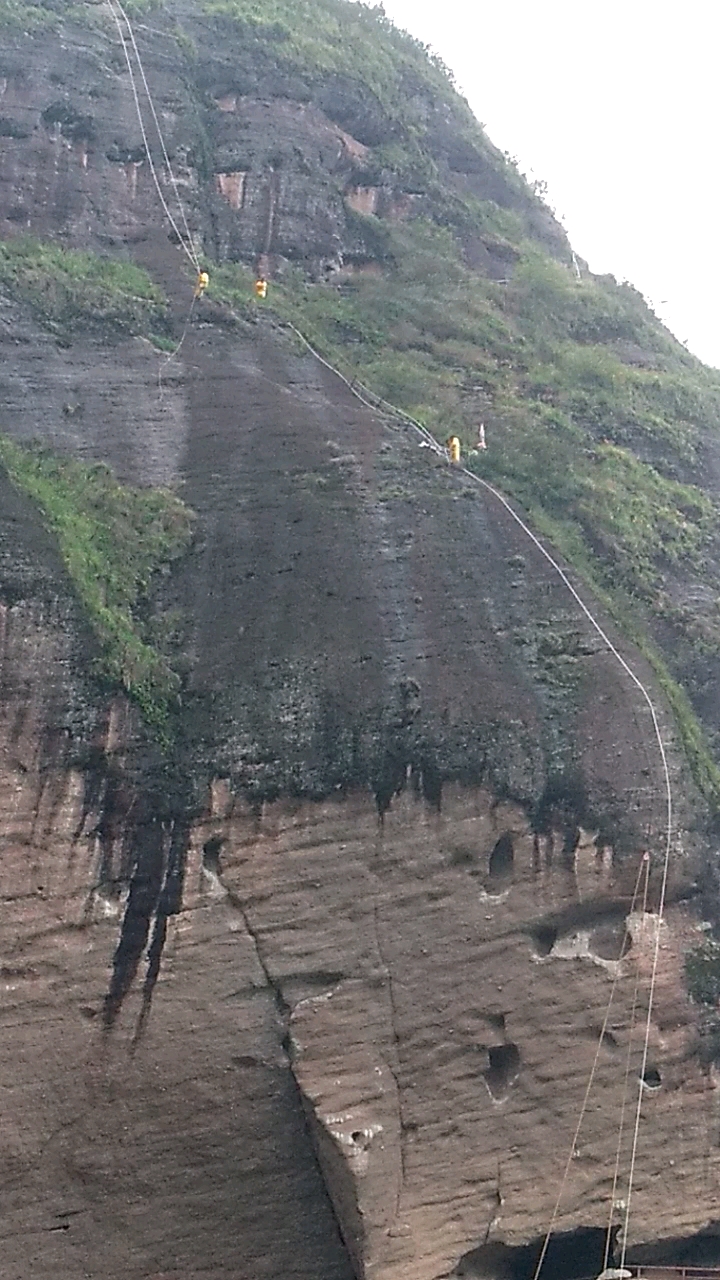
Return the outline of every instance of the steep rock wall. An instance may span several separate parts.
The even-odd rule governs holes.
[[[422,187],[372,162],[370,146],[394,141],[394,130],[377,105],[366,100],[358,86],[331,76],[307,85],[262,65],[258,49],[221,17],[202,16],[181,5],[138,25],[139,39],[183,202],[198,246],[214,258],[254,262],[264,252],[322,273],[347,259],[374,257],[377,251],[372,228],[347,220],[345,197],[370,180],[380,183],[383,210],[400,216],[425,209]],[[3,236],[29,230],[36,234],[61,233],[69,242],[87,248],[133,244],[157,215],[157,201],[118,34],[107,12],[99,5],[94,23],[64,23],[61,38],[53,30],[34,35],[5,33],[0,65],[0,227]],[[502,176],[503,160],[488,141],[459,144],[454,132],[456,108],[438,99],[424,104],[424,126],[436,159],[438,186],[515,210],[530,232],[563,258],[568,252],[564,234],[549,212],[532,199],[520,180]],[[181,218],[168,177],[160,164],[158,173],[177,221]],[[485,261],[488,253],[479,239],[474,251]],[[158,143],[150,127],[151,147]]]
[[[548,1216],[594,1050],[641,849],[661,835],[663,790],[646,711],[577,616],[553,574],[505,515],[473,497],[408,436],[369,413],[329,374],[270,329],[190,332],[174,392],[187,442],[178,471],[201,522],[201,537],[172,589],[190,623],[192,734],[184,760],[193,787],[163,792],[125,710],[99,709],[86,737],[96,754],[45,761],[40,745],[58,730],[49,655],[70,680],[90,642],[67,613],[37,614],[38,579],[5,580],[13,644],[6,645],[4,855],[7,1057],[13,1268],[19,1280],[32,1241],[34,1274],[115,1276],[260,1274],[434,1276],[472,1262],[485,1237],[516,1246],[538,1235]],[[714,1216],[715,1114],[713,1080],[698,1059],[696,1019],[681,985],[683,948],[698,934],[681,904],[668,914],[651,1056],[663,1079],[643,1118],[637,1236],[689,1236]],[[634,955],[647,955],[651,939],[634,921],[597,1097],[560,1225],[602,1224],[624,1068]],[[84,457],[117,457],[134,476],[132,398],[104,431],[81,440]],[[146,420],[147,457],[164,456],[162,415]],[[672,896],[686,892],[695,856],[674,861]],[[686,1142],[665,1168],[681,1109]],[[138,340],[137,392],[143,406],[146,348]],[[65,354],[78,379],[87,359],[80,346]],[[34,671],[33,715],[27,714],[27,671]],[[44,590],[57,597],[57,563]],[[294,790],[319,799],[271,798]],[[88,695],[64,697],[76,709]]]
[[[560,582],[504,513],[422,451],[414,437],[370,412],[268,320],[244,327],[202,305],[175,362],[162,365],[146,343],[77,340],[59,348],[17,300],[2,300],[4,430],[113,465],[128,482],[179,485],[199,517],[195,548],[161,593],[184,617],[184,728],[172,762],[159,761],[126,704],[106,698],[91,679],[93,650],[50,540],[4,480],[0,498],[2,566],[2,936],[8,1276],[101,1277],[417,1276],[481,1272],[483,1241],[522,1246],[545,1229],[597,1040],[641,850],[661,846],[663,785],[647,709],[577,611]],[[0,176],[2,230],[58,234],[81,246],[130,245],[169,291],[179,338],[187,306],[181,258],[159,221],[118,51],[103,31],[7,42],[2,113],[27,135],[6,138]],[[345,220],[343,197],[372,140],[328,95],[323,104],[267,101],[210,67],[204,119],[162,36],[151,65],[194,228],[219,255],[251,258],[264,248],[273,191],[275,252],[322,263],[361,251]],[[685,899],[706,853],[693,830],[697,799],[678,755],[670,749],[679,822],[651,1051],[662,1084],[643,1117],[636,1240],[689,1236],[713,1224],[717,1170],[716,1080],[697,1055],[697,1020],[682,986],[682,951],[699,936]],[[603,1225],[620,1100],[635,956],[646,977],[653,922],[633,919],[617,1008],[601,1055],[598,1095],[559,1222],[565,1228]],[[196,156],[204,130],[214,148],[203,172]],[[640,657],[622,646],[646,681],[653,683]]]
[[[445,1275],[465,1257],[465,1275],[484,1240],[523,1244],[549,1219],[598,1038],[632,892],[635,866],[614,871],[587,834],[571,858],[559,855],[563,839],[535,838],[521,809],[474,788],[452,786],[439,813],[410,790],[394,801],[380,824],[372,798],[362,793],[318,803],[277,801],[258,812],[216,780],[204,820],[192,825],[180,900],[171,919],[150,1010],[145,960],[107,1026],[109,966],[127,896],[121,874],[119,898],[101,876],[101,812],[86,809],[83,772],[46,768],[39,805],[28,726],[19,749],[26,769],[19,784],[11,757],[3,769],[3,1035],[5,1215],[4,1274],[22,1280],[30,1256],[34,1276],[274,1275],[283,1266],[302,1276]],[[635,1222],[641,1237],[690,1235],[713,1222],[717,1173],[715,1081],[698,1060],[695,1017],[681,982],[683,949],[697,933],[680,904],[666,915],[649,1063],[662,1082],[647,1100],[641,1128]],[[603,1226],[623,1087],[635,958],[648,979],[655,921],[634,916],[594,1095],[559,1226]],[[121,848],[131,824],[113,833]]]

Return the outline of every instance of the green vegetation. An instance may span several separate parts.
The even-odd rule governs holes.
[[[442,217],[455,227],[466,221],[473,198],[448,190],[447,165],[475,173],[487,167],[502,174],[510,205],[526,216],[542,204],[520,176],[514,163],[492,146],[467,105],[454,88],[446,67],[419,41],[394,26],[380,7],[337,0],[199,0],[198,11],[210,19],[220,36],[212,53],[217,60],[226,46],[228,74],[243,85],[243,93],[267,93],[268,80],[287,97],[315,102],[333,119],[371,149],[364,161],[357,159],[358,179],[371,182],[390,173],[409,187],[426,192]],[[0,0],[0,29],[29,33],[58,29],[62,21],[74,21],[88,27],[113,25],[109,12],[76,0]],[[170,37],[193,61],[196,35],[184,29],[192,13],[176,10],[172,0],[127,0],[126,8],[131,16],[151,9],[163,11],[158,17]],[[434,127],[429,137],[428,107]]]
[[[156,349],[165,353],[173,353],[177,350],[178,344],[177,339],[150,332],[148,335],[149,340]]]
[[[55,29],[59,22],[59,14],[53,11],[50,7],[43,4],[29,3],[24,0],[0,0],[0,28],[11,31],[32,33],[42,30]]]
[[[687,953],[685,961],[685,971],[688,990],[695,1003],[716,1007],[720,1002],[720,942],[708,937],[700,946]]]
[[[349,5],[341,0],[202,0],[205,13],[230,18],[261,57],[271,50],[274,64],[312,82],[332,75],[360,85],[365,93],[370,92],[390,121],[410,127],[420,123],[422,106],[413,100],[413,90],[420,93],[429,88],[446,98],[451,91],[446,70],[438,59],[431,56],[421,43],[392,25],[381,8],[372,8],[360,3]],[[475,123],[467,111],[468,123]]]
[[[187,549],[192,531],[192,513],[171,493],[155,489],[132,489],[119,484],[105,465],[89,466],[74,460],[60,458],[43,449],[25,448],[0,435],[0,459],[15,486],[30,496],[39,506],[49,529],[56,535],[66,569],[100,643],[102,654],[97,673],[112,685],[122,687],[138,705],[146,721],[161,739],[167,739],[170,715],[179,691],[179,678],[158,646],[157,629],[143,620],[154,575],[180,556]]]
[[[535,528],[578,571],[607,611],[652,667],[658,684],[673,715],[679,740],[699,790],[715,808],[720,807],[720,769],[716,763],[703,728],[681,683],[672,675],[667,661],[649,633],[648,613],[638,606],[639,600],[612,583],[612,575],[590,550],[571,522],[551,519],[542,509],[536,507],[530,513]]]
[[[43,325],[67,342],[77,332],[93,332],[100,336],[145,334],[165,327],[166,307],[162,293],[143,269],[130,263],[102,257],[92,253],[70,250],[26,236],[8,241],[0,241],[0,288],[28,303]]]
[[[86,27],[99,25],[98,6],[85,3],[81,0],[0,0],[0,30],[19,33],[33,33],[58,30],[63,22],[72,21]],[[124,6],[129,13],[142,13],[157,6],[162,0],[127,0]]]
[[[516,264],[505,284],[468,269],[453,229],[420,219],[399,226],[374,220],[386,248],[371,271],[356,270],[339,283],[311,284],[293,270],[271,288],[271,307],[299,328],[339,368],[424,423],[443,441],[452,432],[462,437],[469,466],[520,501],[539,528],[583,576],[651,662],[676,717],[678,731],[699,786],[714,804],[720,804],[720,773],[670,652],[665,658],[655,632],[662,625],[697,655],[720,647],[720,580],[717,605],[699,611],[676,605],[674,585],[689,574],[708,576],[718,511],[716,502],[698,483],[699,448],[704,431],[720,429],[720,382],[664,330],[635,291],[605,278],[577,278],[572,270],[550,259],[514,231]],[[249,273],[227,266],[213,273],[213,292],[240,310],[251,308]],[[491,444],[487,454],[472,453],[479,422],[485,420]]]
[[[426,194],[440,218],[456,228],[474,219],[473,196],[455,191],[447,169],[479,174],[487,168],[502,176],[508,203],[526,218],[542,206],[517,171],[517,167],[491,144],[467,105],[454,88],[450,74],[439,58],[418,40],[393,25],[381,8],[338,0],[201,0],[203,12],[215,20],[223,36],[233,42],[232,73],[245,92],[265,93],[268,77],[290,97],[316,102],[327,115],[370,149],[365,159],[356,158],[357,182],[371,185],[383,179]]]

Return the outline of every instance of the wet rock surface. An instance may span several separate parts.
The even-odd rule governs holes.
[[[654,927],[629,910],[640,852],[661,847],[664,785],[647,708],[542,558],[502,508],[423,449],[412,431],[369,410],[268,316],[241,322],[202,300],[173,360],[140,339],[55,341],[18,300],[0,299],[2,430],[112,467],[124,482],[175,487],[199,516],[193,549],[156,592],[181,617],[182,707],[172,751],[163,756],[124,701],[96,684],[93,645],[53,545],[32,508],[0,477],[0,811],[3,1277],[120,1280],[407,1277],[484,1274],[484,1242],[518,1248],[536,1240],[550,1216],[618,962],[620,995],[600,1051],[597,1095],[558,1224],[565,1229],[603,1226],[624,1074],[635,962],[647,979]],[[374,103],[331,81],[299,103],[216,55],[190,81],[166,32],[141,29],[194,231],[217,256],[251,260],[266,249],[317,268],[364,250],[344,212],[345,199],[400,199],[362,172],[379,127]],[[188,313],[189,279],[160,219],[118,50],[104,29],[8,40],[2,55],[0,231],[28,230],[133,255],[167,291],[178,342]],[[698,1056],[696,1015],[682,985],[683,951],[699,934],[684,898],[704,856],[694,826],[697,802],[661,711],[678,803],[670,911],[664,928],[636,1193],[638,1240],[688,1237],[707,1228],[716,1212],[717,1148],[714,1069]],[[484,168],[437,140],[449,173],[483,192]],[[653,683],[640,656],[620,645],[644,680]]]
[[[192,787],[163,790],[122,707],[106,708],[92,732],[103,766],[42,757],[41,744],[59,721],[48,674],[83,638],[72,618],[29,620],[17,601],[4,662],[3,943],[8,1196],[7,1276],[44,1276],[266,1275],[442,1275],[481,1244],[485,1231],[513,1246],[534,1238],[551,1205],[614,972],[612,941],[625,918],[645,831],[660,833],[663,799],[644,712],[517,529],[405,434],[362,407],[337,380],[265,322],[248,332],[212,329],[199,318],[169,383],[185,442],[178,478],[199,517],[199,541],[171,586],[188,619],[190,726],[184,764]],[[644,1127],[638,1219],[679,1235],[708,1223],[714,1165],[710,1078],[693,1055],[694,1017],[680,983],[682,946],[695,927],[681,906],[669,916],[652,1057],[663,1078]],[[627,1040],[629,978],[602,1059],[599,1097],[562,1225],[600,1223]],[[118,407],[107,434],[84,441],[84,456],[124,457],[126,477],[140,479]],[[680,1107],[695,1150],[657,1190],[666,1155],[657,1132],[672,1134]],[[151,397],[144,346],[138,342],[138,394]],[[29,644],[39,653],[34,694],[27,691]],[[147,457],[164,451],[147,417]],[[22,598],[42,596],[36,577],[22,582]],[[608,827],[604,838],[581,830],[591,817]],[[572,680],[552,675],[571,654]]]

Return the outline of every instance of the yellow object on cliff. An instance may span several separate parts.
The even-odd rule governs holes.
[[[254,288],[255,296],[259,299],[265,299],[267,295],[267,281],[263,278],[259,278],[255,281]]]
[[[209,283],[209,276],[207,272],[203,271],[198,273],[194,295],[195,298],[199,298],[203,294]]]
[[[461,458],[461,447],[459,438],[456,436],[450,436],[447,441],[447,445],[451,462],[456,464],[460,462]]]

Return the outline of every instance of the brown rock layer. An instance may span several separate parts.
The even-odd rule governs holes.
[[[108,827],[107,783],[93,794],[89,772],[41,753],[58,713],[48,700],[54,666],[67,675],[75,626],[27,604],[7,608],[3,716],[4,1077],[7,1083],[4,1167],[9,1170],[7,1274],[21,1280],[30,1248],[35,1276],[342,1274],[435,1277],[489,1238],[516,1245],[538,1234],[548,1219],[595,1049],[646,824],[661,831],[662,795],[644,709],[575,618],[555,580],[502,514],[465,496],[460,482],[358,405],[334,379],[269,333],[245,338],[199,331],[187,340],[188,489],[206,531],[183,591],[196,592],[194,689],[217,696],[230,681],[235,721],[261,732],[279,716],[276,742],[289,767],[324,776],[303,726],[313,726],[319,695],[342,694],[347,717],[394,707],[397,754],[377,780],[385,818],[369,791],[346,789],[323,801],[244,802],[217,780],[203,820],[192,819],[179,899],[166,919],[151,902],[134,969],[118,970],[147,866],[167,867],[181,815],[143,800],[118,802]],[[690,1234],[712,1219],[716,1171],[711,1080],[695,1057],[694,1021],[680,982],[682,948],[695,934],[682,906],[669,913],[650,1053],[663,1087],[648,1097],[642,1125],[635,1222],[638,1236]],[[635,918],[597,1085],[559,1225],[603,1224],[621,1098],[635,957],[647,976],[648,933]],[[553,757],[582,770],[591,810],[625,836],[625,854],[615,862],[544,781]],[[572,640],[573,695],[548,704],[526,653],[543,656],[533,629]],[[435,780],[487,725],[496,748],[483,785]],[[127,772],[132,729],[120,708],[97,729],[102,756]],[[238,740],[224,743],[232,771],[252,793],[276,767]],[[147,987],[153,961],[142,956],[161,920],[164,941],[157,985]],[[535,840],[528,816],[544,795],[547,834]],[[249,720],[244,691],[255,686],[270,709]],[[667,1166],[680,1112],[687,1145]],[[309,478],[327,478],[319,505]],[[160,862],[142,861],[154,840]]]
[[[664,785],[648,710],[545,562],[501,508],[422,449],[413,433],[372,413],[269,319],[244,326],[202,301],[176,360],[162,360],[139,338],[110,345],[84,336],[60,348],[17,301],[1,300],[3,431],[111,464],[127,482],[178,486],[199,517],[194,549],[160,594],[184,619],[183,713],[173,759],[161,759],[122,700],[110,701],[92,680],[93,647],[52,543],[32,509],[0,478],[0,932],[2,1280],[193,1280],[372,1276],[421,1280],[483,1269],[482,1244],[523,1246],[547,1227],[615,976],[618,988],[557,1225],[601,1228],[607,1217],[637,965],[644,1012],[655,921],[629,912],[641,851],[663,848]],[[350,108],[337,84],[312,103],[249,92],[224,54],[205,61],[192,88],[162,33],[146,31],[152,74],[194,231],[216,257],[298,256],[318,270],[340,258],[363,262],[362,239],[346,220],[344,197],[405,216],[412,193],[377,190],[361,172],[373,140],[371,115]],[[105,32],[70,29],[66,39],[13,37],[1,56],[2,113],[12,124],[0,158],[0,231],[54,234],[86,247],[130,246],[168,290],[179,339],[187,312],[187,279],[159,219],[125,76]],[[703,854],[692,832],[694,798],[661,706],[678,808],[670,910],[662,929],[657,999],[650,1031],[650,1085],[641,1120],[633,1232],[637,1241],[687,1236],[706,1228],[717,1212],[716,1079],[699,1061],[696,1019],[682,984],[683,951],[700,936],[682,899]],[[492,196],[481,163],[462,178]],[[622,650],[652,688],[645,663],[625,645]],[[617,961],[627,916],[631,944]]]

